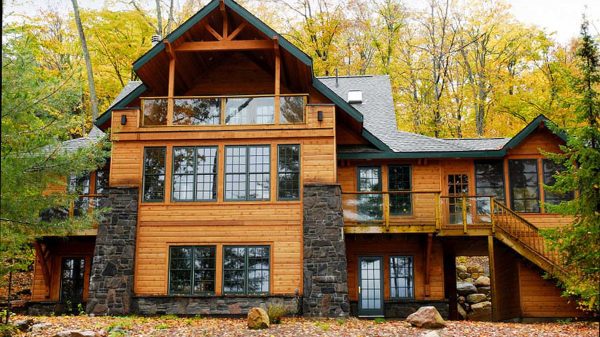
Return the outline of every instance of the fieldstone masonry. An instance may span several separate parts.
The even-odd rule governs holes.
[[[108,196],[103,207],[110,207],[109,211],[99,225],[91,271],[87,312],[97,315],[118,315],[130,313],[133,293],[133,281],[136,233],[138,202],[138,188],[110,188]]]
[[[350,311],[348,296],[346,250],[344,241],[341,190],[340,185],[306,184],[304,188],[303,200],[304,206],[303,212],[304,224],[303,232],[304,238],[304,285],[303,312],[304,316],[317,317],[331,317],[348,316]]]

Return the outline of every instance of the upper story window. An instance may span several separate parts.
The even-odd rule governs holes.
[[[523,160],[509,160],[509,170],[512,210],[519,212],[523,212],[536,213],[540,212],[540,204],[538,178],[538,167],[536,159],[527,159]]]
[[[491,160],[487,161],[475,161],[475,173],[476,195],[489,196],[494,196],[496,199],[504,204],[505,200],[504,169],[502,160]],[[489,214],[490,208],[490,198],[477,198],[477,208],[478,214]]]
[[[381,220],[383,215],[382,200],[382,195],[379,193],[368,194],[367,193],[358,195],[358,214],[361,221],[376,220]],[[380,192],[382,187],[381,180],[381,167],[358,167],[358,192]]]
[[[225,200],[270,200],[270,146],[225,146]]]
[[[225,124],[274,124],[274,97],[246,97],[242,98],[226,98],[226,107]]]
[[[544,184],[548,186],[553,186],[556,181],[554,175],[562,171],[564,171],[564,167],[558,164],[553,161],[548,159],[543,159],[543,174]],[[574,196],[573,192],[562,194],[554,192],[549,191],[548,189],[544,189],[544,201],[545,203],[557,205],[564,201],[572,200]]]
[[[69,179],[68,190],[69,192],[78,194],[79,195],[89,195],[91,191],[90,190],[90,174],[86,174],[79,176],[71,175]],[[78,197],[74,202],[73,209],[73,213],[76,217],[84,214],[89,210],[90,199],[87,197]]]
[[[411,167],[408,165],[394,165],[389,167],[388,172],[388,188],[389,192],[411,192]],[[390,193],[389,197],[390,199],[390,214],[395,215],[408,215],[412,213],[411,193]]]
[[[164,201],[165,185],[165,167],[166,147],[145,147],[144,152],[143,201]]]
[[[278,145],[278,199],[283,200],[298,200],[300,197],[300,145],[286,145]]]
[[[174,201],[209,201],[216,200],[217,196],[217,147],[214,146],[210,147],[174,147],[173,152],[173,172],[172,193]]]

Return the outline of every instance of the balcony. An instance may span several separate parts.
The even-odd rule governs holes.
[[[141,127],[174,126],[191,126],[232,125],[249,125],[262,124],[266,125],[291,124],[300,124],[305,123],[305,110],[308,95],[303,94],[271,96],[266,95],[244,96],[205,96],[165,97],[146,97],[141,99]]]
[[[342,192],[342,203],[345,226],[345,231],[349,233],[432,233],[436,232],[441,235],[462,235],[466,234],[487,235],[493,230],[494,222],[494,196],[459,195],[453,196],[443,195],[436,191],[398,191],[396,192]]]

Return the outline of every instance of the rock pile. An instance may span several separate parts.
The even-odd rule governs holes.
[[[457,272],[457,306],[458,312],[462,319],[478,321],[487,321],[491,320],[491,294],[490,279],[483,269],[480,265],[467,266],[458,264],[456,268]]]

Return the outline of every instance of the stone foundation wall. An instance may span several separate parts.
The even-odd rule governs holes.
[[[447,301],[433,300],[410,300],[406,301],[384,301],[384,317],[389,318],[404,318],[417,311],[420,307],[427,306],[434,306],[443,318],[447,319],[449,315],[449,305]],[[351,314],[354,316],[358,316],[358,302],[352,300],[351,305]]]
[[[304,187],[303,204],[304,268],[304,284],[303,315],[311,317],[331,317],[348,316],[350,309],[348,298],[346,250],[344,241],[341,190],[339,185],[306,184]]]
[[[277,296],[249,296],[231,297],[227,296],[217,297],[182,297],[160,296],[158,297],[135,297],[133,300],[133,312],[137,314],[146,315],[162,315],[166,314],[187,315],[246,315],[252,307],[260,307],[267,309],[270,305],[277,306],[284,306],[289,314],[295,315],[299,313],[301,298],[297,297]]]
[[[130,313],[133,293],[133,280],[138,202],[138,188],[110,188],[105,203],[101,206],[111,208],[99,225],[90,277],[89,295],[86,311],[98,315],[120,315]]]

